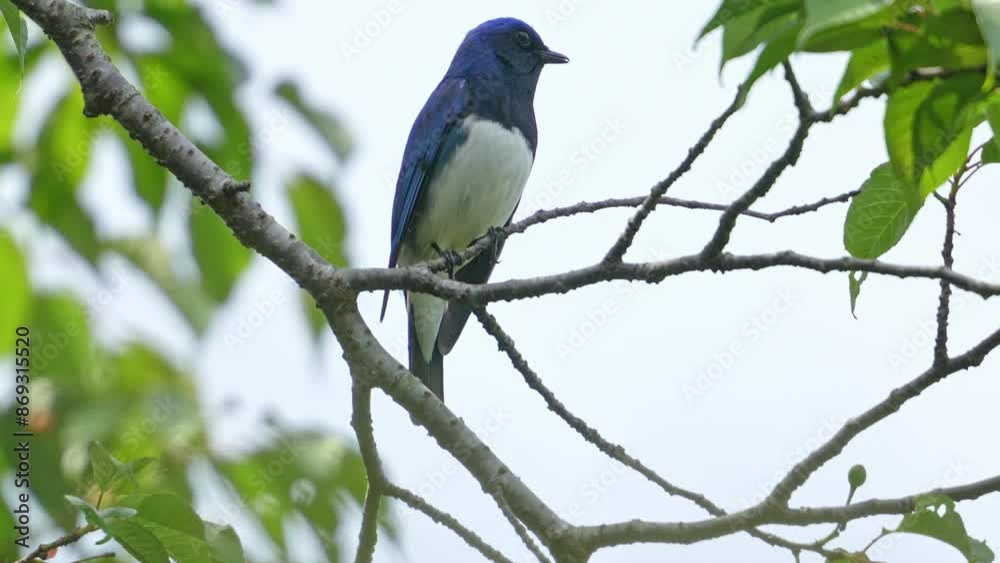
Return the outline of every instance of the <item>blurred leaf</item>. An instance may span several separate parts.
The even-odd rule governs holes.
[[[227,225],[209,208],[199,205],[191,210],[189,217],[189,229],[194,255],[200,269],[202,284],[207,295],[217,302],[224,302],[251,261],[252,253],[237,240]]]
[[[898,177],[921,197],[925,197],[946,181],[962,166],[968,154],[973,122],[972,117],[981,96],[981,77],[970,73],[932,82],[919,82],[896,91],[890,96],[885,115],[885,127],[886,141],[891,161]]]
[[[318,180],[309,176],[300,176],[291,182],[289,189],[289,196],[296,219],[300,238],[334,266],[343,267],[349,265],[345,251],[346,220],[342,210],[330,190]],[[325,318],[317,308],[313,299],[307,294],[303,293],[303,306],[314,337],[318,337],[327,326]]]
[[[71,495],[66,495],[65,498],[69,503],[71,505],[77,508],[84,516],[87,523],[98,527],[102,529],[106,529],[106,523],[102,516],[99,515],[95,507],[91,506],[88,502],[78,497]]]
[[[176,125],[180,124],[182,113],[189,99],[191,92],[191,87],[180,72],[161,54],[143,54],[135,57],[135,63],[138,67],[143,93],[152,104],[169,120]]]
[[[282,550],[287,550],[286,524],[292,516],[301,515],[332,561],[340,557],[335,533],[341,522],[340,510],[345,500],[357,507],[362,502],[365,489],[364,469],[358,453],[346,447],[342,441],[329,438],[315,432],[302,432],[290,433],[282,431],[276,441],[267,447],[236,460],[216,460],[216,468],[231,484],[275,544]]]
[[[143,498],[139,504],[139,522],[159,540],[177,563],[200,563],[214,560],[205,537],[205,526],[200,518],[183,498],[169,493],[156,493]]]
[[[923,200],[919,198],[896,177],[890,164],[885,162],[874,170],[861,188],[861,192],[852,200],[845,223],[844,238],[845,247],[852,256],[864,259],[876,259],[899,242],[919,210]]]
[[[96,261],[99,249],[96,231],[92,220],[78,204],[77,192],[90,160],[93,124],[82,115],[83,99],[78,89],[74,89],[62,99],[46,121],[38,143],[38,156],[32,175],[32,183],[29,201],[31,207],[39,218],[60,233],[66,242],[92,263]]]
[[[994,74],[1000,60],[1000,0],[972,0],[972,4],[980,30],[989,49],[989,63],[988,68],[992,70],[986,74],[991,78],[988,82],[988,87],[992,87]]]
[[[170,176],[166,169],[156,163],[152,156],[148,154],[138,141],[131,139],[123,129],[119,128],[115,132],[122,142],[126,150],[131,168],[133,187],[136,193],[152,209],[152,215],[156,217],[163,205]]]
[[[185,500],[178,496],[171,493],[156,493],[143,498],[138,506],[139,516],[148,521],[195,538],[204,539],[204,525],[199,517]]]
[[[2,334],[13,335],[16,328],[25,324],[31,298],[30,282],[26,262],[12,236],[0,228],[0,273],[0,294],[3,300],[3,305],[0,309],[0,330]],[[0,357],[13,353],[13,349],[9,347],[0,352]]]
[[[844,74],[836,90],[833,103],[837,104],[849,92],[860,86],[875,75],[888,69],[890,64],[887,40],[880,40],[853,51]]]
[[[352,148],[351,137],[343,125],[336,117],[305,102],[298,87],[293,83],[287,80],[278,84],[275,90],[276,94],[290,104],[320,136],[332,153],[341,160],[348,158]]]
[[[868,272],[863,272],[859,277],[857,272],[849,272],[849,284],[850,306],[852,315],[857,320],[856,307],[857,303],[863,283],[867,280]]]
[[[805,45],[807,41],[823,32],[852,24],[880,14],[892,4],[891,0],[804,0],[805,24],[800,40],[800,45]]]
[[[137,237],[110,241],[106,246],[112,249],[149,277],[161,290],[187,321],[190,327],[198,334],[202,334],[207,327],[216,309],[216,305],[197,282],[179,279],[174,272],[174,261],[158,239],[151,237]],[[211,213],[202,209],[200,212]]]
[[[917,33],[908,28],[892,30],[889,35],[893,74],[899,78],[916,69],[932,67],[953,68],[972,68],[986,65],[988,52],[984,45],[973,14],[969,11],[959,9],[918,17],[913,15],[904,23],[910,27],[916,27]]]
[[[114,459],[111,455],[100,442],[93,441],[88,448],[92,473],[96,483],[100,487],[102,491],[106,491],[110,489],[112,484],[118,477],[122,476],[121,463]]]
[[[211,547],[213,557],[221,563],[243,563],[245,558],[242,546],[238,536],[231,526],[215,524],[210,522],[204,522],[206,539]]]
[[[939,540],[956,548],[963,554],[969,563],[992,563],[995,555],[985,544],[968,536],[962,518],[955,510],[955,502],[944,495],[930,494],[920,498],[914,511],[904,517],[895,532],[917,534]]]
[[[33,362],[32,366],[36,373],[59,380],[64,379],[72,381],[80,377],[85,370],[91,367],[94,350],[83,304],[66,294],[36,294],[34,297],[30,325],[32,329]]]
[[[26,24],[17,7],[12,4],[10,0],[0,0],[0,10],[7,24],[8,29],[13,40],[19,63],[22,78],[23,78],[25,66],[25,54],[27,47],[27,40],[28,36]]]
[[[103,529],[107,532],[130,554],[142,563],[169,563],[169,557],[164,547],[156,537],[147,529],[134,520],[114,520],[107,523]]]

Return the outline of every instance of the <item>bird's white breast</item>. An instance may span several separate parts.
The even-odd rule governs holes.
[[[533,155],[525,136],[515,128],[509,129],[493,121],[469,117],[461,124],[467,135],[465,142],[458,147],[427,188],[423,215],[415,226],[415,241],[419,247],[418,254],[425,254],[432,242],[444,249],[460,250],[487,233],[490,227],[502,227],[510,217],[519,201],[533,164]]]
[[[416,220],[412,239],[401,251],[399,262],[402,266],[438,257],[432,246],[436,245],[442,249],[461,250],[488,232],[491,227],[502,227],[511,216],[520,199],[533,164],[533,153],[524,135],[515,128],[510,129],[491,121],[468,116],[461,125],[468,136],[426,188],[421,214]],[[447,302],[428,295],[409,294],[419,347],[426,361],[430,360]]]

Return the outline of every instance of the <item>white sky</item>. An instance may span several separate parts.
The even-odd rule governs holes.
[[[256,124],[272,133],[258,138],[265,206],[291,224],[278,192],[281,176],[303,167],[334,178],[349,216],[351,257],[356,265],[384,265],[395,176],[409,127],[467,29],[491,17],[516,16],[534,25],[550,47],[571,56],[572,64],[545,69],[536,99],[540,143],[518,218],[542,207],[647,193],[652,184],[666,176],[731,98],[748,65],[741,60],[718,78],[718,36],[691,52],[694,37],[717,3],[609,2],[573,0],[442,3],[372,0],[328,3],[286,0],[274,11],[239,0],[205,1],[225,40],[250,61],[253,77],[244,98]],[[846,276],[784,270],[726,275],[688,275],[653,286],[604,284],[564,295],[491,307],[533,367],[572,410],[674,483],[699,491],[730,510],[756,501],[788,467],[838,427],[929,366],[937,284],[875,277],[864,287],[857,321],[849,313]],[[200,350],[172,312],[138,317],[153,293],[138,279],[119,294],[102,319],[103,334],[114,340],[138,333],[153,337],[179,357],[193,357],[209,411],[236,397],[246,408],[219,418],[214,439],[222,447],[245,447],[261,437],[259,414],[269,411],[298,424],[322,426],[349,438],[349,375],[330,337],[320,358],[313,354],[299,316],[298,290],[275,268],[259,260]],[[549,504],[572,521],[591,524],[639,518],[666,521],[705,517],[688,503],[670,498],[635,474],[621,471],[547,411],[474,320],[446,362],[447,403]],[[831,505],[843,502],[849,466],[864,462],[870,478],[857,499],[902,495],[993,476],[1000,468],[994,429],[1000,426],[998,359],[975,371],[953,377],[907,405],[899,414],[859,437],[794,497],[796,504]],[[375,410],[376,433],[392,479],[429,497],[516,560],[531,558],[480,488],[391,402],[379,394]],[[728,202],[755,180],[767,160],[784,150],[795,108],[778,73],[761,80],[748,104],[671,195]],[[813,130],[799,166],[787,172],[759,209],[774,210],[855,189],[886,156],[881,134],[882,103],[868,102],[849,117]],[[523,278],[589,265],[600,257],[625,225],[629,212],[611,211],[538,227],[509,241],[493,279]],[[840,256],[845,205],[773,225],[741,219],[729,250],[759,252],[790,248],[822,256]],[[267,89],[286,75],[300,80],[308,98],[345,118],[359,149],[343,170],[322,166],[322,147],[296,123],[281,125],[281,107],[268,102]],[[988,169],[961,194],[957,268],[973,275],[1000,261],[994,212],[1000,205],[996,170]],[[717,223],[713,213],[661,209],[648,221],[629,256],[636,261],[671,257],[699,250]],[[792,558],[744,535],[695,546],[638,546],[600,552],[594,561],[731,560],[768,561]],[[464,543],[420,514],[396,507],[403,531],[401,550],[380,541],[376,561],[479,560]],[[943,215],[937,204],[927,206],[904,241],[885,258],[897,263],[938,264]],[[962,294],[953,322],[952,350],[961,351],[995,329],[1000,305]],[[892,562],[961,561],[959,553],[929,540],[905,536],[882,542],[878,559]],[[816,106],[827,106],[845,59],[813,56],[793,61]],[[361,307],[379,337],[405,362],[405,317],[401,296],[394,296],[385,323],[377,323],[379,296],[365,295]],[[960,506],[971,534],[1000,547],[1000,496]],[[258,306],[276,293],[282,303],[235,349],[226,343]],[[392,3],[397,13],[348,61],[342,47]],[[841,545],[857,549],[898,518],[872,519],[850,526]],[[743,352],[692,399],[684,394],[736,343]],[[806,540],[827,533],[823,527],[788,535]],[[561,9],[568,14],[558,22],[546,16]],[[1000,281],[1000,270],[984,276]]]

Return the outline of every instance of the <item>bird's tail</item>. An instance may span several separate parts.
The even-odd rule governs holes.
[[[389,289],[384,291],[383,299],[380,316],[380,322],[384,320],[385,312],[386,314],[387,305],[390,293]]]
[[[429,364],[424,358],[416,335],[412,309],[408,309],[409,343],[409,368],[412,374],[420,379],[427,388],[437,396],[439,400],[444,401],[443,390],[443,356],[436,344]]]

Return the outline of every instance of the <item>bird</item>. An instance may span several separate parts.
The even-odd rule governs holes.
[[[484,252],[464,263],[457,263],[457,252],[509,224],[517,208],[532,168],[538,139],[533,102],[542,67],[569,62],[568,57],[547,47],[538,33],[528,24],[514,17],[488,20],[468,32],[459,46],[445,74],[414,121],[406,143],[396,186],[391,218],[389,268],[409,266],[444,256],[450,271],[439,273],[473,285],[487,282],[503,244],[495,242],[492,252]],[[451,351],[471,313],[468,307],[425,294],[406,292],[410,372],[443,402],[443,357]],[[384,319],[390,293],[384,293],[380,319]]]

